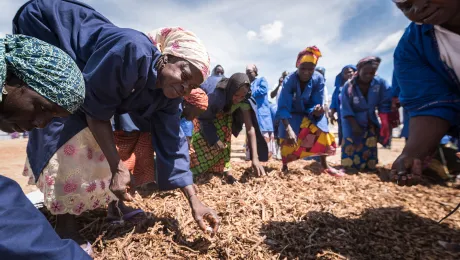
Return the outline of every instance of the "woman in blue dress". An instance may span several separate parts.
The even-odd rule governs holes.
[[[341,95],[341,108],[343,139],[342,150],[342,166],[349,170],[364,170],[375,171],[378,161],[377,144],[380,139],[380,124],[377,117],[376,108],[381,113],[391,113],[391,101],[392,95],[391,88],[385,80],[377,76],[376,73],[381,61],[380,57],[368,57],[359,61],[357,68],[357,75],[344,85]]]
[[[263,77],[259,77],[258,73],[258,69],[255,64],[251,64],[246,66],[246,73],[251,83],[251,88],[252,96],[256,102],[257,106],[256,114],[260,130],[267,144],[270,158],[275,151],[275,142],[273,130],[273,124],[271,116],[270,105],[268,98],[268,94],[269,86],[267,80]],[[250,154],[249,145],[246,145],[246,159],[249,160]],[[248,143],[246,139],[246,144]]]
[[[338,177],[343,176],[343,173],[329,166],[326,160],[327,156],[335,154],[336,150],[335,136],[329,132],[328,124],[323,105],[324,93],[324,78],[321,73],[315,71],[318,59],[322,56],[320,50],[315,46],[311,46],[299,52],[296,63],[297,71],[288,75],[284,81],[278,103],[278,108],[276,114],[276,119],[280,121],[279,134],[283,167],[284,172],[288,172],[288,163],[300,159],[312,156],[320,156],[322,166],[325,172],[331,175]]]
[[[343,86],[348,80],[352,78],[353,75],[356,71],[356,66],[352,65],[348,65],[343,67],[340,73],[336,76],[335,81],[335,88],[332,97],[330,108],[330,121],[333,125],[337,121],[338,130],[339,146],[341,145],[343,140],[342,134],[341,107],[340,97]],[[337,112],[337,118],[334,116]]]
[[[115,200],[129,200],[126,190],[131,178],[130,174],[120,158],[115,145],[110,119],[117,113],[121,114],[136,111],[140,116],[149,119],[152,135],[152,142],[156,155],[157,182],[161,190],[181,188],[189,200],[195,219],[202,229],[206,229],[204,219],[208,220],[217,232],[218,223],[217,214],[199,201],[193,186],[193,177],[189,167],[189,154],[187,142],[180,128],[180,104],[183,96],[193,88],[197,87],[207,78],[209,67],[209,57],[205,48],[194,34],[181,28],[163,28],[147,35],[135,30],[117,27],[106,18],[89,6],[77,1],[60,1],[32,0],[20,8],[13,21],[15,33],[30,35],[61,48],[74,59],[82,72],[86,83],[86,99],[79,112],[66,119],[55,120],[44,128],[31,132],[27,150],[28,157],[27,168],[45,195],[45,204],[52,214],[57,215],[56,231],[63,237],[73,239],[83,245],[83,239],[78,232],[75,216],[110,203],[109,215],[126,219],[134,210]]]

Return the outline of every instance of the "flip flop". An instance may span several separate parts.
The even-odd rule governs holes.
[[[337,170],[337,172],[333,172],[332,170],[328,168],[329,169],[324,169],[324,172],[330,175],[338,178],[340,177],[344,177],[346,175],[344,171],[342,170]]]
[[[90,244],[88,241],[85,248],[81,248],[91,257],[92,257],[93,253],[91,242]]]
[[[129,221],[137,215],[143,213],[141,214],[145,214],[145,212],[141,209],[136,209],[122,216],[121,219],[117,217],[106,217],[106,221],[111,223],[112,224],[120,224],[124,222],[125,221]]]

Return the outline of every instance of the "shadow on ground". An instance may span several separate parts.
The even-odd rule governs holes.
[[[269,222],[260,229],[261,236],[266,236],[265,243],[274,253],[279,253],[281,259],[343,259],[347,258],[354,259],[460,259],[460,254],[447,252],[439,245],[438,241],[449,241],[460,242],[460,230],[452,229],[445,224],[440,224],[430,219],[420,217],[410,212],[404,211],[399,208],[382,208],[366,210],[359,219],[341,218],[325,212],[312,212],[308,214],[299,222]]]

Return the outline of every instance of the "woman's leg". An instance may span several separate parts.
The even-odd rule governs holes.
[[[86,242],[79,232],[79,227],[76,220],[76,216],[75,215],[67,214],[64,214],[60,215],[56,215],[56,223],[55,230],[58,235],[63,239],[72,239],[82,247],[86,246]]]
[[[323,156],[320,156],[321,165],[325,171],[327,173],[333,176],[340,177],[344,176],[344,172],[342,170],[338,170],[328,165],[327,160],[327,156],[325,155],[321,155]]]

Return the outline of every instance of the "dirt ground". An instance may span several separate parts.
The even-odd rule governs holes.
[[[291,172],[286,175],[279,172],[281,165],[280,161],[271,161],[265,165],[269,176],[261,178],[254,177],[249,169],[250,164],[243,160],[243,136],[233,142],[232,166],[239,183],[228,186],[219,175],[206,174],[198,177],[196,181],[200,190],[199,195],[203,202],[217,211],[222,222],[219,234],[212,238],[197,229],[187,203],[179,191],[159,192],[137,196],[133,205],[151,213],[151,217],[140,224],[125,223],[121,225],[111,225],[104,221],[105,209],[82,215],[79,219],[82,226],[81,232],[88,241],[92,242],[96,259],[295,259],[460,259],[460,255],[447,252],[439,245],[438,241],[460,242],[460,213],[456,213],[441,224],[436,223],[454,208],[460,200],[460,189],[425,182],[415,187],[400,187],[390,183],[382,182],[377,174],[357,174],[338,179],[321,173],[318,163],[301,160],[290,165]],[[26,141],[22,140],[0,141],[0,173],[18,181],[26,192],[34,189],[21,174],[25,158]],[[380,149],[379,158],[382,165],[391,163],[401,151],[403,144],[402,140],[394,139],[392,151]],[[328,159],[333,163],[339,163],[340,154]],[[48,215],[51,222],[55,221],[54,217]],[[382,168],[380,173],[388,173]]]

